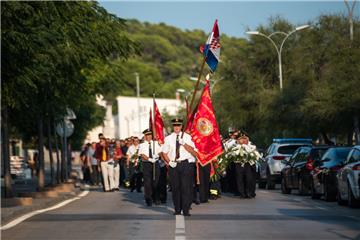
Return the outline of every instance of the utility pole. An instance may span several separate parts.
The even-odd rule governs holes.
[[[136,77],[137,94],[137,102],[138,108],[137,106],[138,112],[138,130],[140,136],[141,131],[141,127],[140,110],[140,85],[139,74],[136,72],[134,73]]]
[[[349,25],[350,37],[351,44],[352,46],[353,36],[353,12],[355,8],[356,2],[356,0],[352,1],[351,5],[350,7],[350,3],[348,0],[344,0],[346,6],[348,10]],[[353,118],[353,124],[355,136],[355,143],[356,145],[360,144],[360,139],[359,120],[359,112],[357,111],[355,111]]]

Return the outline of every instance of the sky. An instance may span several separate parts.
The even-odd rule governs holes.
[[[183,30],[201,29],[208,33],[211,31],[215,19],[218,19],[220,32],[235,37],[245,37],[246,30],[253,30],[260,25],[266,25],[270,17],[279,16],[286,19],[295,25],[302,25],[314,20],[321,14],[330,14],[334,13],[347,14],[347,10],[344,1],[220,1],[152,1],[148,0],[142,1],[100,1],[100,5],[104,7],[109,12],[115,14],[119,17],[127,19],[136,19],[142,22],[161,23],[177,27]],[[355,8],[354,15],[359,18],[360,12],[360,2],[358,1]]]

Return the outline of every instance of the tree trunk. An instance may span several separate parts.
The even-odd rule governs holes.
[[[350,130],[347,135],[347,143],[350,147],[352,145],[353,141],[353,132],[354,131]]]
[[[51,185],[53,185],[55,184],[54,173],[54,163],[53,159],[52,142],[51,128],[50,119],[47,119],[47,124],[48,140],[49,151],[50,165],[50,171],[51,181]]]
[[[8,118],[8,111],[7,106],[4,105],[2,111],[1,110],[2,115],[1,128],[1,137],[2,157],[3,161],[4,179],[4,188],[5,186],[4,196],[7,198],[13,197],[12,184],[10,169],[10,165],[9,146],[9,138],[8,131],[9,127]]]
[[[54,136],[56,152],[56,160],[57,158],[56,167],[57,165],[56,172],[56,178],[58,185],[61,181],[60,173],[60,165],[59,152],[58,143],[57,139],[58,139],[56,134],[55,125],[54,126]]]
[[[326,145],[335,145],[334,142],[333,142],[330,140],[325,132],[321,132],[321,134],[323,138]]]
[[[65,148],[64,139],[63,137],[59,138],[61,139],[61,147],[62,145],[61,152],[61,181],[64,182],[66,178],[65,175]]]
[[[356,112],[353,118],[354,125],[355,139],[355,144],[358,145],[360,144],[360,140],[359,125],[359,114]]]
[[[67,166],[67,179],[70,179],[71,178],[72,164],[72,148],[70,142],[68,142],[67,149],[67,155],[68,153],[67,158],[68,159]]]
[[[43,191],[45,186],[45,181],[44,162],[44,145],[43,126],[43,120],[42,116],[39,116],[38,121],[38,158],[39,164],[38,183],[37,191]]]

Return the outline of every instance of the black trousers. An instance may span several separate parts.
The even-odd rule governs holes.
[[[195,202],[193,203],[200,202],[199,197],[199,185],[197,183],[197,174],[196,163],[190,163],[191,168],[193,168],[193,181],[192,179],[193,185],[193,200],[191,201]]]
[[[92,169],[91,180],[92,184],[97,185],[101,184],[100,183],[101,178],[100,175],[101,175],[99,171],[98,170],[98,166],[96,165],[92,165]]]
[[[157,193],[159,194],[159,198],[162,203],[166,203],[167,199],[167,175],[168,171],[166,166],[162,166],[164,167],[160,167],[160,172],[159,181],[157,187]]]
[[[133,166],[131,163],[128,170],[128,174],[130,185],[131,191],[135,190],[135,189],[139,192],[141,191],[142,183],[143,174],[144,173],[140,172],[139,166]]]
[[[126,166],[125,167],[126,163],[126,158],[121,158],[120,163],[120,185],[124,185],[124,182],[127,178],[127,171],[128,173]]]
[[[247,162],[244,166],[240,166],[242,165],[238,163],[235,164],[236,176],[236,181],[238,189],[238,191],[241,197],[254,197],[255,195],[255,184],[256,184],[255,180],[252,166],[251,166]]]
[[[192,202],[193,195],[193,191],[194,173],[193,165],[186,160],[178,162],[176,168],[170,168],[169,171],[171,182],[172,194],[175,212],[180,213],[181,209],[185,215],[189,213],[190,206]]]
[[[250,197],[255,197],[256,195],[255,190],[256,192],[256,179],[257,175],[256,170],[256,165],[252,165],[254,166],[250,166],[252,179],[251,180],[249,185]]]
[[[159,195],[157,191],[157,186],[159,181],[160,173],[160,167],[158,162],[155,163],[155,181],[154,178],[153,172],[154,164],[150,162],[143,162],[142,164],[143,168],[144,188],[144,196],[146,201],[158,201],[159,199]]]
[[[205,165],[207,166],[203,166],[199,165],[199,176],[200,180],[199,189],[199,194],[200,202],[203,203],[208,202],[209,196],[210,177],[210,174],[211,168],[210,164]]]

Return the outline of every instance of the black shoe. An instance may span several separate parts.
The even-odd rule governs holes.
[[[201,204],[200,203],[200,201],[199,200],[196,200],[192,202],[195,203],[197,205]]]
[[[183,213],[184,216],[191,216],[191,214],[189,213]]]
[[[166,199],[165,201],[163,200],[162,199],[161,204],[166,204]]]
[[[205,201],[200,201],[200,203],[209,203],[209,201],[207,200]]]
[[[131,189],[130,192],[132,192],[136,189]]]
[[[172,214],[175,215],[181,215],[181,212],[176,212],[176,211]]]
[[[152,201],[150,200],[146,200],[146,205],[150,207],[152,206]]]
[[[160,200],[156,200],[158,201],[155,201],[155,205],[160,205],[161,204]]]
[[[137,190],[138,193],[142,193],[142,191],[141,190]]]

